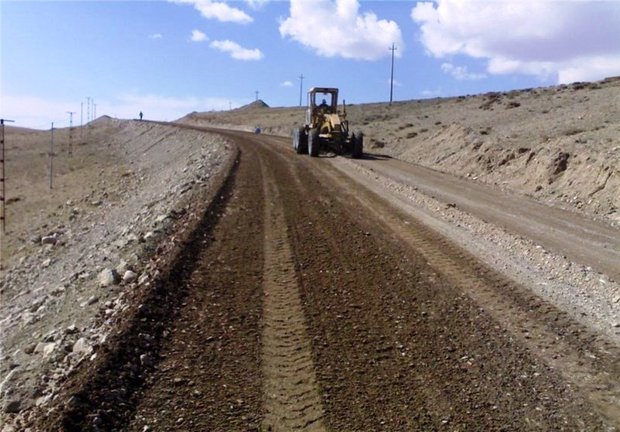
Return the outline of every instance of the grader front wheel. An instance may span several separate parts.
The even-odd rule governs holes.
[[[293,130],[293,147],[297,154],[303,154],[307,152],[308,143],[307,142],[307,137],[305,131],[303,127],[300,127]]]
[[[356,131],[351,138],[352,153],[351,154],[352,158],[357,159],[361,158],[363,154],[363,146],[364,136],[362,131]]]

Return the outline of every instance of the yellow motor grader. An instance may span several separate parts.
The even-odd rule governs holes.
[[[307,153],[313,157],[317,157],[321,151],[332,151],[337,154],[348,154],[355,158],[361,158],[363,153],[363,135],[362,131],[350,132],[348,120],[346,120],[346,106],[343,100],[343,107],[342,112],[338,111],[338,88],[314,87],[308,91],[308,107],[306,113],[305,125],[294,129],[292,134],[293,148],[299,154]]]

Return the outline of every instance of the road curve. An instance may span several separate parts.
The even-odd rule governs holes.
[[[239,160],[222,192],[219,206],[209,214],[193,248],[179,263],[186,271],[164,283],[165,292],[179,292],[165,313],[140,315],[141,330],[129,326],[98,366],[77,376],[65,397],[69,402],[42,423],[51,431],[63,424],[67,430],[195,431],[214,430],[392,430],[614,430],[620,427],[620,372],[618,348],[594,336],[555,307],[483,264],[462,249],[334,168],[326,158],[299,157],[276,137],[225,132],[240,148]],[[160,296],[140,305],[141,311],[162,307]],[[144,339],[149,340],[149,361],[144,361]],[[121,375],[127,379],[104,379]]]

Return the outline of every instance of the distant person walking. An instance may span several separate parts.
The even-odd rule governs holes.
[[[142,111],[140,111],[139,115],[141,122],[143,118],[143,114]]]

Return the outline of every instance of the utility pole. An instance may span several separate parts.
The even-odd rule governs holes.
[[[49,188],[52,189],[53,187],[53,168],[54,146],[54,124],[52,121],[51,126],[51,134],[50,149],[49,160],[50,164],[49,177]]]
[[[94,104],[93,102],[93,120],[94,120],[98,117],[96,116],[97,110],[97,104]]]
[[[91,97],[87,97],[87,117],[86,122],[89,123],[90,121],[90,111],[91,101]]]
[[[0,198],[0,202],[2,206],[1,211],[0,217],[0,221],[2,226],[2,234],[4,235],[6,231],[5,229],[6,219],[5,207],[6,203],[6,183],[5,168],[6,164],[5,155],[5,123],[9,122],[13,123],[13,120],[4,119],[0,119],[0,187],[1,193]],[[0,245],[0,255],[2,252],[2,245]],[[2,260],[0,258],[0,269],[2,265]]]
[[[397,49],[393,43],[391,48],[388,49],[392,52],[391,55],[391,71],[390,90],[390,105],[392,104],[393,98],[393,91],[394,71],[394,53]]]
[[[300,85],[299,100],[299,105],[301,108],[302,104],[302,93],[303,83],[304,77],[302,73],[299,77],[300,81]]]
[[[258,99],[259,91],[257,90],[255,91],[256,97],[256,99],[254,100],[258,101]]]
[[[80,139],[83,139],[83,100],[81,103],[80,120]]]
[[[69,134],[69,141],[68,154],[70,158],[72,156],[73,148],[73,114],[75,114],[75,112],[66,112],[70,115]]]

